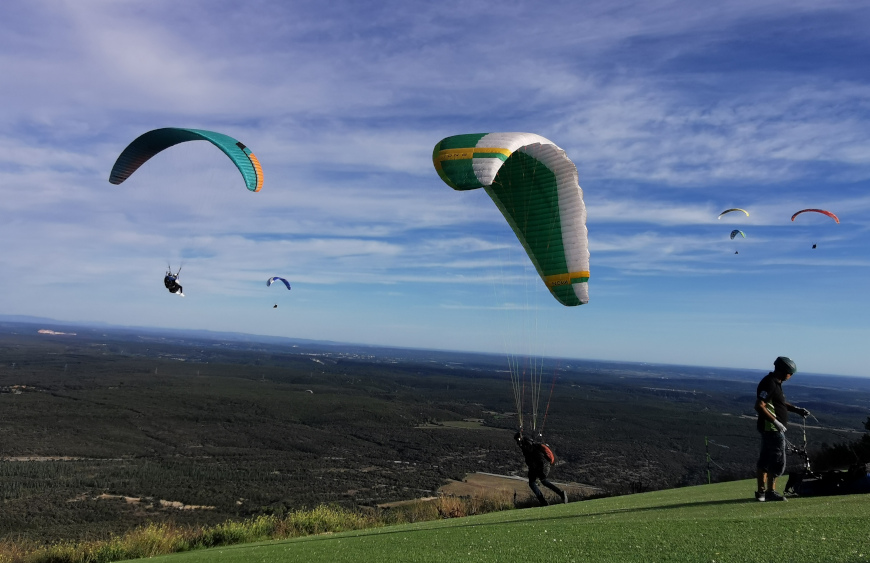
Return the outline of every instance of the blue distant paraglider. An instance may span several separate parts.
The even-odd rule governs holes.
[[[281,281],[286,287],[290,291],[291,287],[289,283],[286,279],[279,277],[275,276],[277,277],[272,277],[268,279],[267,283],[267,287],[270,286],[277,281]]]
[[[267,280],[267,287],[271,287],[270,286],[277,281],[282,282],[286,287],[289,291],[291,288],[289,282],[285,279],[281,277],[274,276]],[[278,307],[277,303],[273,305],[273,309]]]

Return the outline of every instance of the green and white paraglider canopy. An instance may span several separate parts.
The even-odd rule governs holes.
[[[436,145],[433,152],[433,161],[436,171],[445,183],[457,190],[485,189],[510,225],[549,291],[562,305],[573,306],[588,303],[589,257],[586,222],[586,209],[576,167],[561,148],[542,136],[529,133],[485,133],[458,135],[445,138]]]

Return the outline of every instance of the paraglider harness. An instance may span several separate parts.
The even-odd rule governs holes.
[[[535,439],[528,439],[532,447],[532,451],[539,457],[548,462],[551,466],[555,464],[556,460],[553,450],[548,444],[543,441],[543,436],[539,433]],[[524,437],[522,429],[515,434],[515,440],[522,446],[522,440]]]
[[[796,454],[801,460],[801,468],[796,472],[790,473],[784,492],[791,495],[802,496],[825,496],[847,494],[857,494],[870,493],[870,467],[866,464],[856,463],[847,470],[834,470],[822,472],[813,472],[807,448],[806,425],[806,417],[802,417],[802,432],[803,444],[798,446],[786,440],[787,451],[792,454]]]
[[[164,278],[164,285],[171,293],[176,294],[182,294],[182,286],[177,283],[177,279],[180,274],[181,266],[177,273],[173,274],[170,266]]]
[[[554,453],[549,445],[545,443],[538,443],[537,446],[538,448],[543,454],[551,465],[554,465],[556,461]]]

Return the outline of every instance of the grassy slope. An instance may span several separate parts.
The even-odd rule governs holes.
[[[173,563],[212,562],[260,562],[297,561],[334,563],[368,561],[426,562],[431,561],[560,561],[765,562],[850,562],[870,560],[870,495],[793,499],[784,503],[757,503],[751,498],[755,482],[741,481],[714,485],[684,488],[546,507],[339,534],[221,548],[149,559]]]

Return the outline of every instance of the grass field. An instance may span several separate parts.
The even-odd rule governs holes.
[[[152,558],[152,562],[180,563],[211,562],[273,562],[296,561],[335,563],[369,561],[424,562],[449,561],[499,562],[516,561],[598,562],[603,561],[649,562],[857,562],[870,560],[870,495],[793,499],[783,503],[758,503],[753,500],[754,481],[740,481],[593,500],[563,505],[495,513],[479,516],[213,549]]]

